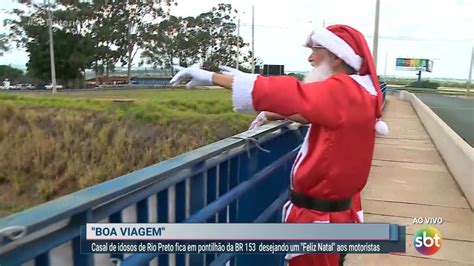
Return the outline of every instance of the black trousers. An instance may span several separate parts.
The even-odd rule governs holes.
[[[343,266],[344,264],[345,258],[347,254],[345,253],[340,253],[339,264],[339,266]]]

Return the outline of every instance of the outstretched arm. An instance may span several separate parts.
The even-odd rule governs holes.
[[[214,84],[232,90],[232,98],[234,109],[239,112],[250,113],[257,111],[269,111],[287,117],[298,115],[311,124],[317,124],[331,128],[337,128],[342,123],[343,119],[341,112],[341,106],[343,106],[347,97],[347,92],[343,83],[339,78],[333,78],[318,82],[310,83],[301,83],[295,78],[286,76],[272,77],[266,77],[250,74],[233,76],[214,73],[196,68],[191,67],[182,70],[174,76],[170,83],[175,84],[179,83],[183,78],[192,77],[187,87],[200,86],[205,86]]]
[[[308,124],[308,122],[305,118],[298,114],[293,115],[286,117],[282,115],[276,114],[278,113],[269,112],[265,112],[265,117],[266,115],[267,120],[271,121],[288,119],[292,121],[297,122],[303,124]]]
[[[288,116],[279,115],[279,114],[271,112],[265,112],[265,117],[266,115],[267,120],[271,121],[287,119],[300,123],[304,124],[308,124],[308,122],[304,117],[299,114],[296,114]],[[223,87],[227,89],[232,90],[233,76],[215,73],[213,75],[213,83],[216,85]]]
[[[232,85],[234,77],[233,76],[216,73],[213,73],[212,82],[216,85],[223,87],[230,90],[232,89]]]

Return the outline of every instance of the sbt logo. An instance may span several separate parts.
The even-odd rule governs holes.
[[[420,254],[427,255],[432,255],[436,253],[441,248],[442,242],[442,237],[440,232],[436,228],[429,226],[416,230],[413,241],[414,245],[416,249]]]

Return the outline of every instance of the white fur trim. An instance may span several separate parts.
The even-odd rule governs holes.
[[[301,254],[303,253],[296,253],[294,254],[286,254],[285,256],[285,260],[290,260],[296,257],[304,255],[309,255],[305,253]],[[315,221],[312,223],[330,223],[330,221],[329,220],[326,220],[322,221]]]
[[[360,223],[364,223],[364,215],[363,210],[359,211],[356,212],[359,219]]]
[[[291,188],[293,189],[293,180],[300,165],[304,159],[307,155],[308,151],[309,137],[311,130],[311,124],[308,129],[301,148],[299,151],[298,156],[297,155],[298,160],[294,162],[293,167],[290,174],[290,179],[291,177],[290,184]]]
[[[286,259],[284,260],[290,260],[296,257],[304,255],[308,255],[309,254],[294,253],[296,254],[291,253],[293,254],[286,254],[284,258]]]
[[[389,132],[388,125],[383,121],[379,119],[376,122],[375,127],[376,133],[380,134],[381,135],[387,135]]]
[[[284,205],[282,209],[282,214],[281,221],[283,224],[286,220],[286,215],[288,206],[291,204],[291,201],[288,200]]]
[[[374,96],[377,96],[377,92],[375,88],[370,75],[366,75],[362,76],[358,75],[348,75],[353,79],[366,90],[370,94]]]
[[[235,75],[233,79],[232,88],[232,99],[233,103],[234,111],[238,112],[247,113],[254,113],[255,111],[253,105],[252,90],[253,92],[254,83],[257,78],[258,74],[243,74],[241,75]]]
[[[362,65],[363,60],[360,56],[356,54],[352,47],[341,38],[326,28],[323,28],[318,30],[313,34],[311,39],[313,44],[317,44],[321,45],[333,53],[338,57],[343,60],[357,71],[359,71]]]
[[[288,208],[287,209],[284,220],[285,224],[286,222],[287,221],[293,207],[293,205],[294,204],[290,203]]]

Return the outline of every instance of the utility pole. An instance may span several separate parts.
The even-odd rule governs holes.
[[[240,50],[240,19],[238,19],[237,30],[237,46],[236,63],[236,68],[238,71],[239,67],[239,58],[240,54],[239,56]]]
[[[52,89],[52,93],[55,94],[56,92],[56,76],[55,65],[54,46],[53,39],[52,24],[51,5],[50,0],[48,0],[47,2],[48,8],[47,6],[48,22],[49,41],[50,53],[50,61],[51,73]]]
[[[380,0],[376,0],[376,8],[375,21],[374,30],[373,49],[373,57],[375,69],[377,69],[377,58],[378,46],[379,28],[379,22]]]
[[[254,41],[254,10],[254,5],[252,5],[252,73],[255,73],[255,58]]]
[[[474,65],[474,46],[473,44],[471,56],[471,61],[470,65],[469,74],[467,85],[467,94],[471,93],[470,92],[471,83],[472,77],[472,72]]]

